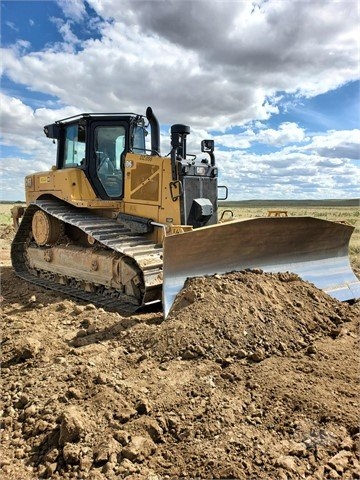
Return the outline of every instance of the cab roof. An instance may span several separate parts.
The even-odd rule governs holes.
[[[119,117],[141,117],[145,118],[144,115],[137,114],[132,112],[126,113],[115,113],[111,112],[113,113],[82,113],[59,120],[58,119],[55,123],[57,124],[70,123],[83,118],[84,119],[92,118]]]

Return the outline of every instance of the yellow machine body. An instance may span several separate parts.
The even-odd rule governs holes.
[[[27,176],[25,182],[26,203],[30,204],[40,198],[51,196],[55,197],[77,207],[82,207],[93,209],[97,214],[112,218],[116,218],[119,213],[123,213],[151,219],[157,223],[166,225],[170,229],[181,224],[180,215],[180,200],[172,200],[170,189],[171,179],[171,165],[168,157],[140,155],[129,153],[125,157],[124,180],[124,197],[120,200],[103,200],[98,198],[84,172],[77,168],[72,168],[60,170],[55,167],[50,171],[37,173]],[[158,229],[146,235],[152,240],[158,243],[163,243],[163,230]],[[174,190],[178,194],[178,185],[173,185]]]

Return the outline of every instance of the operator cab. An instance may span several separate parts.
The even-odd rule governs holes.
[[[124,178],[125,158],[128,152],[140,155],[137,162],[138,171],[135,167],[128,187],[131,191],[129,195],[130,201],[157,202],[161,205],[160,192],[164,192],[165,197],[169,192],[172,202],[178,202],[181,224],[196,228],[217,223],[218,197],[218,170],[215,164],[214,147],[214,140],[203,140],[201,147],[202,157],[187,153],[187,145],[186,138],[190,132],[190,126],[177,124],[171,126],[171,149],[168,162],[164,161],[167,170],[171,167],[171,180],[167,185],[159,183],[163,173],[159,171],[154,177],[154,162],[144,162],[143,155],[160,156],[160,129],[158,121],[149,106],[145,116],[132,113],[102,114],[82,114],[64,119],[44,127],[45,134],[50,138],[58,139],[57,162],[57,169],[78,168],[83,170],[98,198],[114,200],[124,199]],[[146,148],[147,126],[151,131],[151,149]],[[153,184],[156,179],[157,183],[155,190]]]
[[[70,117],[44,127],[45,134],[50,138],[58,139],[57,164],[57,169],[78,168],[83,170],[98,196],[103,199],[119,199],[123,198],[124,184],[123,180],[124,174],[124,160],[126,153],[130,151],[139,154],[150,154],[146,149],[146,138],[147,132],[143,116],[134,114],[82,114],[74,117]]]

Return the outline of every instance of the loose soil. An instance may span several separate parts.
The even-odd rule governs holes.
[[[56,479],[205,479],[354,479],[360,476],[359,449],[359,333],[360,303],[348,304],[338,302],[293,274],[273,275],[255,271],[188,280],[167,320],[163,321],[161,312],[145,313],[127,317],[75,301],[28,284],[16,277],[9,262],[9,247],[13,234],[12,227],[1,226],[0,231],[0,259],[2,266],[2,414],[0,478],[9,480]]]

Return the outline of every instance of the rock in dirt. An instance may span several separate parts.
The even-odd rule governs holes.
[[[121,451],[123,457],[133,462],[142,462],[148,457],[154,453],[156,449],[156,446],[153,441],[148,438],[140,436],[133,436],[130,442],[127,446],[123,448],[122,453]]]
[[[29,337],[29,338],[20,341],[16,347],[16,351],[15,349],[16,354],[20,360],[27,360],[35,357],[40,351],[41,347],[41,343],[38,339]]]
[[[276,460],[275,465],[284,469],[290,472],[297,472],[298,469],[296,463],[295,459],[291,456],[287,456],[283,455]]]
[[[82,413],[74,407],[69,407],[66,411],[62,413],[59,419],[60,423],[60,429],[59,444],[63,446],[67,443],[75,443],[79,441],[81,437],[85,432],[85,424]]]
[[[81,314],[85,311],[86,307],[84,306],[78,305],[74,305],[73,310],[73,311],[76,315],[80,315]]]
[[[352,456],[351,452],[344,450],[342,450],[330,459],[328,463],[329,466],[334,469],[339,473],[343,473],[347,466],[348,466],[349,460]]]
[[[67,443],[66,443],[63,448],[62,454],[65,462],[70,465],[76,465],[80,463],[81,455],[81,447],[79,444]]]
[[[112,454],[116,453],[121,451],[121,448],[118,442],[110,438],[100,443],[94,447],[93,454],[94,462],[96,466],[105,465],[109,460]]]

